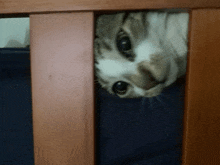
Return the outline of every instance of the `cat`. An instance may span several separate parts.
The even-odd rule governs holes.
[[[187,60],[187,43],[188,25],[189,17],[188,13],[176,13],[148,11],[144,12],[124,12],[113,14],[107,14],[99,16],[96,22],[96,37],[94,43],[95,65],[95,74],[100,85],[110,93],[115,94],[122,98],[128,98],[147,97],[149,98],[158,96],[164,88],[172,84],[180,77],[185,75]]]

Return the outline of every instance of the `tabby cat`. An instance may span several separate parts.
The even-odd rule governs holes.
[[[124,12],[120,13],[99,16],[96,23],[96,37],[94,45],[95,45],[95,71],[98,83],[109,92],[123,98],[148,97],[148,98],[158,96],[164,88],[174,83],[177,79],[185,74],[187,61],[187,43],[188,23],[189,17],[188,13],[180,13],[158,12],[148,11],[150,12],[132,12],[128,13]]]

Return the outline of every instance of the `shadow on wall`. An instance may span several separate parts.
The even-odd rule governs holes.
[[[30,30],[28,29],[26,29],[24,43],[19,42],[18,40],[12,39],[9,40],[6,45],[5,48],[17,48],[26,47],[30,45]]]

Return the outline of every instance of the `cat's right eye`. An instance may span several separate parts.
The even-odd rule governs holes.
[[[123,95],[127,92],[128,86],[129,84],[125,82],[121,81],[116,82],[113,86],[112,89],[114,93],[119,95]]]

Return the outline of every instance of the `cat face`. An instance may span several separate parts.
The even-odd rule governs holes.
[[[173,83],[177,79],[180,74],[185,73],[185,66],[186,60],[185,56],[178,54],[175,46],[168,40],[166,35],[167,31],[166,28],[167,24],[163,21],[167,20],[165,14],[156,17],[156,19],[152,19],[152,15],[142,12],[137,13],[131,13],[127,14],[123,13],[108,15],[103,15],[99,17],[97,21],[95,45],[95,70],[97,79],[101,86],[111,93],[123,98],[148,97],[153,97],[159,95],[163,89],[165,87]],[[161,18],[161,21],[156,20]],[[145,21],[149,18],[149,21]]]

